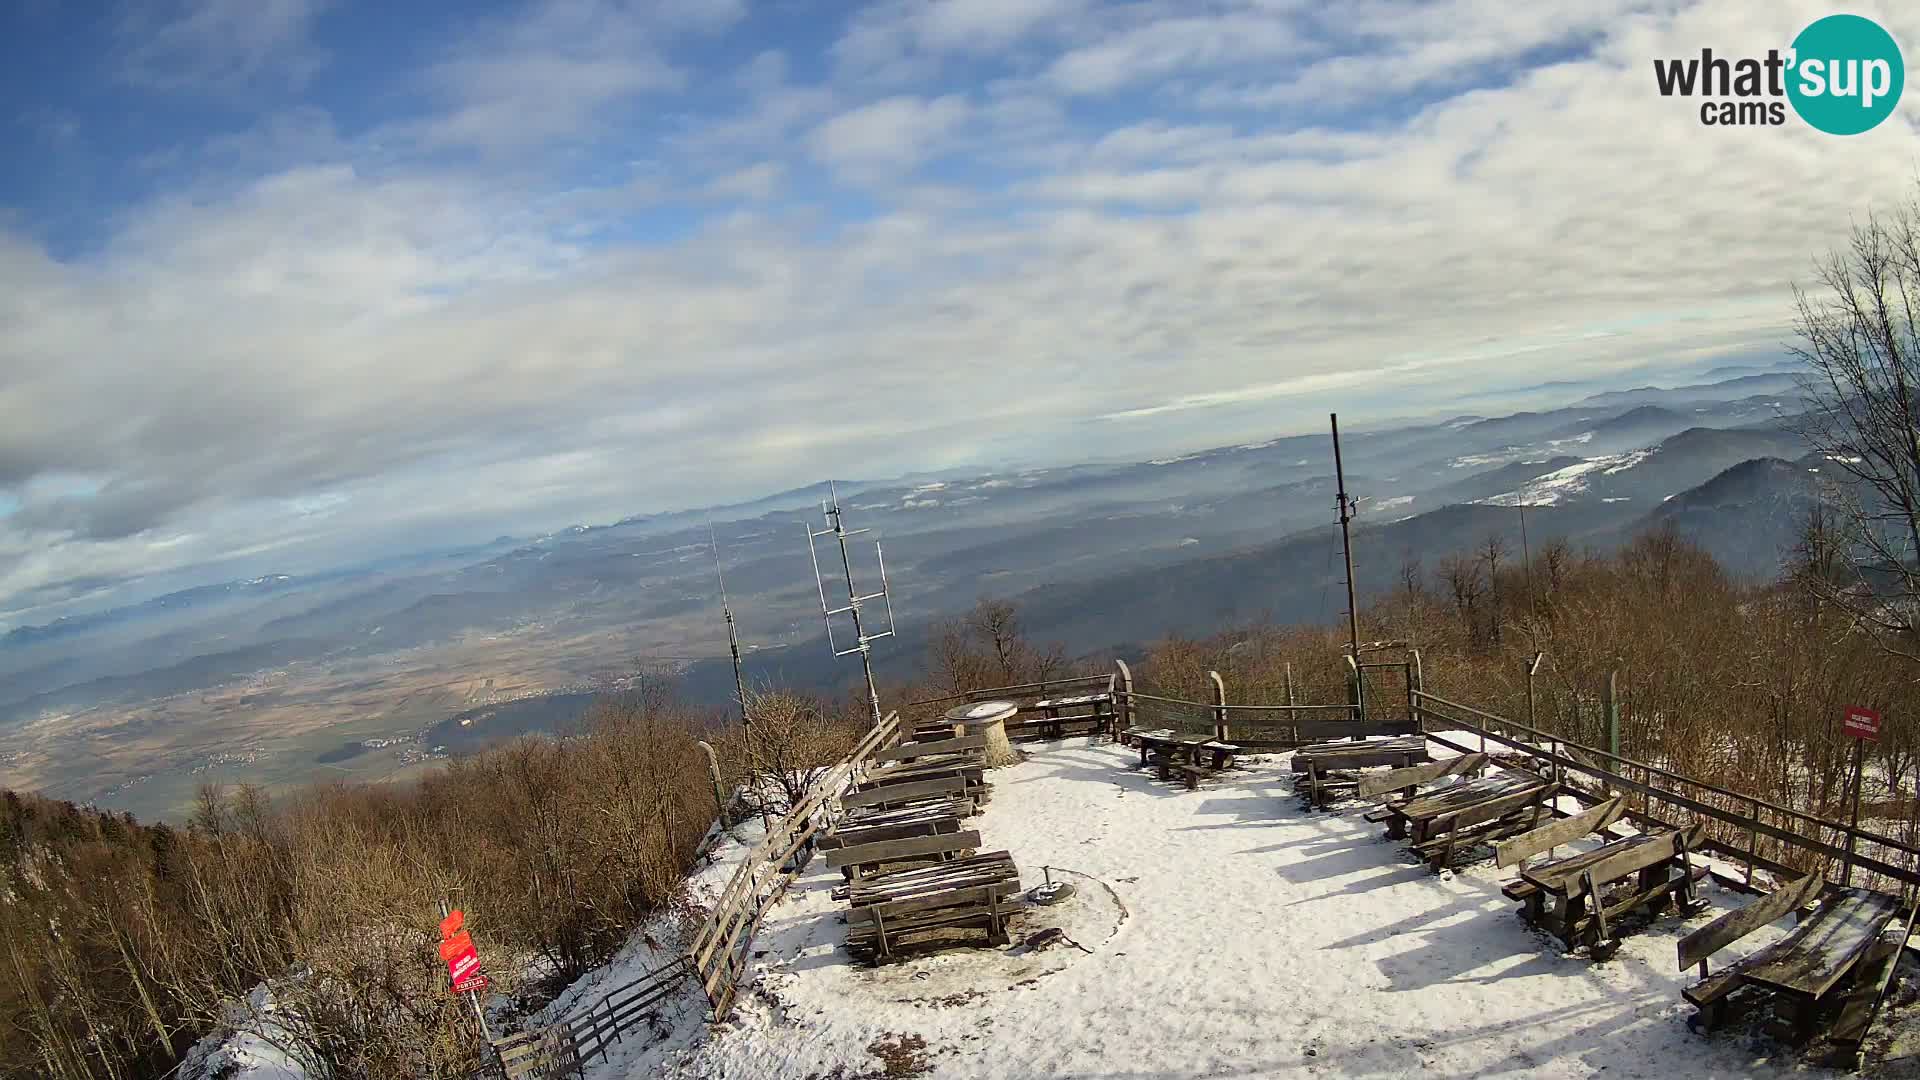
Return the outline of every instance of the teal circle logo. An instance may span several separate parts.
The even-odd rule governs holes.
[[[1851,135],[1871,130],[1895,110],[1904,86],[1904,62],[1897,43],[1880,25],[1866,18],[1849,13],[1824,17],[1805,27],[1793,41],[1787,94],[1794,109],[1809,125],[1828,134]]]

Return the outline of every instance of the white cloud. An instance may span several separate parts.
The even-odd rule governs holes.
[[[122,76],[136,84],[170,90],[195,90],[231,93],[256,80],[299,87],[325,64],[327,56],[311,39],[313,24],[330,4],[328,0],[179,0],[132,8],[118,27],[125,51]]]
[[[819,125],[811,137],[812,154],[823,163],[858,177],[890,174],[909,169],[928,157],[967,117],[969,109],[964,99],[953,94],[929,100],[910,96],[891,97],[844,112]]]
[[[786,175],[785,166],[777,162],[762,162],[751,165],[715,179],[708,187],[707,193],[715,197],[754,200],[765,200],[773,196],[779,188]]]
[[[623,3],[618,0],[548,0],[511,16],[483,21],[427,71],[428,85],[449,107],[426,124],[425,134],[431,141],[491,148],[511,148],[577,134],[604,118],[611,108],[652,95],[685,89],[689,72],[671,60],[671,44],[683,36],[711,34],[725,30],[744,14],[744,0],[655,0],[651,3]]]
[[[1793,279],[1863,211],[1909,192],[1920,93],[1875,133],[1837,140],[1799,126],[1714,132],[1652,87],[1649,58],[1784,43],[1812,9],[1728,4],[1612,14],[1489,3],[1354,8],[1341,35],[1315,7],[1210,1],[1067,11],[1030,23],[1012,6],[954,9],[939,17],[1018,54],[989,79],[955,74],[986,54],[893,73],[910,84],[878,90],[820,57],[740,49],[720,70],[695,70],[702,35],[729,32],[729,9],[576,1],[476,27],[427,76],[445,97],[415,123],[344,136],[317,105],[182,153],[212,175],[111,213],[99,248],[76,258],[0,224],[0,507],[0,609],[90,591],[138,573],[294,570],[428,536],[470,539],[761,492],[824,474],[876,474],[1009,452],[1037,458],[1148,456],[1169,443],[1227,442],[1318,425],[1328,404],[1381,399],[1398,411],[1519,383],[1784,341]],[[1339,92],[1339,111],[1306,94],[1277,109],[1209,108],[1209,87],[1295,95],[1309,72]],[[576,154],[444,155],[448,142],[510,150],[534,138],[604,150],[598,188]],[[597,123],[639,97],[670,113],[641,135]],[[946,39],[923,26],[892,55],[919,58]],[[1900,41],[1920,41],[1920,18],[1880,11]],[[859,376],[858,414],[844,410],[848,373]],[[1387,103],[1350,131],[1347,108]],[[1515,64],[1545,46],[1552,63]]]

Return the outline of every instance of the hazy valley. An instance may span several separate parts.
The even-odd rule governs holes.
[[[732,691],[708,530],[709,515],[753,679],[828,686],[850,675],[825,649],[803,528],[818,524],[823,484],[740,505],[652,516],[312,577],[273,576],[192,590],[123,609],[10,632],[0,641],[0,783],[152,815],[174,815],[203,781],[291,784],[330,777],[385,779],[518,731],[564,729],[599,691],[628,686],[636,675],[674,675],[691,698],[722,702]],[[932,623],[987,596],[1017,598],[1030,631],[1084,653],[1244,620],[1326,620],[1342,610],[1330,439],[1318,432],[1132,463],[1088,464],[996,474],[959,473],[839,484],[851,525],[883,540],[901,634],[876,652],[880,665],[905,674]],[[1604,391],[1549,410],[1492,417],[1463,416],[1344,432],[1348,486],[1360,498],[1355,575],[1364,595],[1387,590],[1407,566],[1503,533],[1514,551],[1555,541],[1607,548],[1651,524],[1671,522],[1743,575],[1770,574],[1821,478],[1790,426],[1799,399],[1791,376],[1775,364],[1717,368],[1670,387]],[[859,544],[855,573],[875,581],[871,547]]]

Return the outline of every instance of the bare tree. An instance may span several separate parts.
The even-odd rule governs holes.
[[[1802,579],[1873,632],[1885,648],[1920,664],[1917,617],[1920,613],[1920,338],[1915,321],[1920,309],[1920,204],[1911,200],[1887,218],[1874,217],[1854,227],[1847,248],[1831,252],[1816,266],[1817,297],[1796,287],[1798,345],[1792,350],[1811,370],[1804,384],[1808,401],[1800,431],[1843,479],[1830,493],[1845,521],[1843,554],[1852,573],[1838,577],[1806,576]]]
[[[1467,632],[1470,643],[1478,637],[1478,605],[1486,587],[1478,559],[1460,555],[1451,555],[1442,560],[1439,573]]]
[[[1487,564],[1490,595],[1489,599],[1490,621],[1490,640],[1497,645],[1502,639],[1502,624],[1499,576],[1500,564],[1509,554],[1510,548],[1504,536],[1497,532],[1491,532],[1482,542],[1478,550],[1479,557]]]

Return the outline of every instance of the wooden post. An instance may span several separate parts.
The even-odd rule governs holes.
[[[704,741],[695,743],[706,757],[712,793],[716,801],[716,812],[721,828],[726,829],[730,824],[726,819],[726,804],[720,770],[715,752],[711,745]]]
[[[1120,733],[1134,726],[1134,716],[1132,696],[1133,690],[1133,681],[1129,667],[1124,661],[1116,658],[1115,663],[1118,670],[1114,708],[1115,740],[1119,741]]]
[[[1617,698],[1617,670],[1610,670],[1603,688],[1602,702],[1607,731],[1609,754],[1615,759],[1621,756],[1618,703]],[[1621,775],[1618,760],[1610,760],[1607,771],[1616,775]]]
[[[1208,675],[1213,686],[1214,702],[1214,716],[1215,738],[1221,742],[1228,742],[1230,736],[1226,703],[1226,693],[1223,680],[1217,671],[1209,670]]]
[[[1365,721],[1365,706],[1363,676],[1356,657],[1351,654],[1344,658],[1348,666],[1349,701],[1352,712],[1352,718],[1357,721]]]
[[[1858,828],[1861,787],[1863,776],[1863,740],[1856,736],[1854,742],[1852,768],[1852,801],[1850,825],[1847,835],[1846,854],[1841,885],[1844,889],[1849,886],[1852,872]]]
[[[1409,656],[1406,662],[1406,678],[1408,713],[1408,720],[1417,724],[1419,720],[1419,705],[1418,698],[1423,689],[1423,675],[1421,658],[1417,649],[1409,649]]]
[[[1745,878],[1746,884],[1750,889],[1753,885],[1757,847],[1758,834],[1755,825],[1760,814],[1760,807],[1758,801],[1750,798],[1750,823],[1747,831],[1748,845]]]

